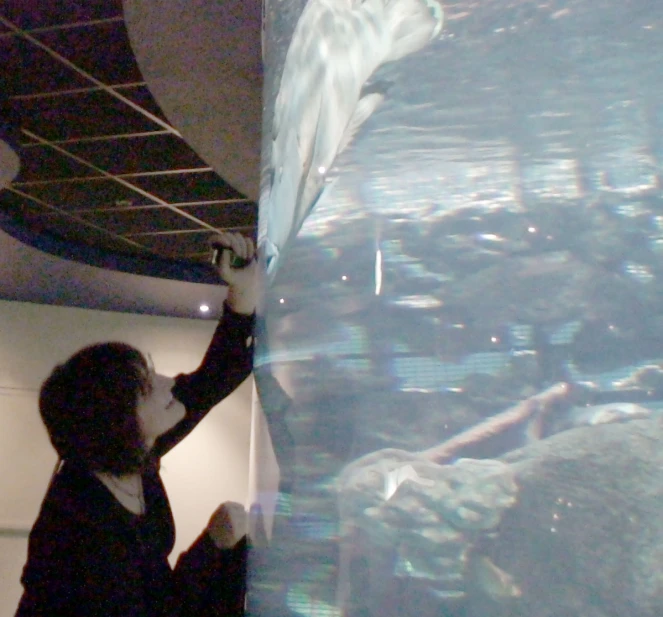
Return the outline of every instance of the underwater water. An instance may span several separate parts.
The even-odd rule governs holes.
[[[663,402],[663,4],[655,0],[362,0],[265,0],[264,166],[259,241],[269,269],[256,361],[257,386],[280,473],[280,492],[263,496],[277,503],[269,545],[253,551],[248,613],[312,617],[652,616],[663,614],[663,542],[660,408]]]

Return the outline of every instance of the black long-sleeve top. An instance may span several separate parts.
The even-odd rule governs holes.
[[[252,370],[253,342],[252,336],[253,316],[235,314],[226,308],[201,365],[194,373],[176,377],[173,393],[186,407],[186,418],[154,443],[152,461],[142,475],[146,509],[143,515],[135,515],[124,508],[94,474],[75,462],[65,461],[51,483],[29,538],[28,557],[21,581],[25,590],[15,617],[188,617],[235,616],[243,614],[246,561],[246,543],[243,539],[234,549],[219,550],[206,532],[182,555],[173,571],[166,560],[174,545],[174,522],[166,493],[158,472],[160,458],[192,431],[211,409],[239,386]]]

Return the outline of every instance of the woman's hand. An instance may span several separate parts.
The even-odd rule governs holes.
[[[256,307],[257,293],[257,263],[255,247],[252,239],[237,233],[224,232],[213,237],[211,241],[212,245],[219,245],[230,248],[236,256],[250,263],[244,267],[237,268],[231,265],[232,251],[223,251],[219,267],[219,274],[228,284],[228,296],[226,301],[229,307],[236,313],[247,314],[253,313]]]
[[[235,502],[225,502],[213,513],[208,524],[207,531],[211,538],[219,549],[224,549],[233,548],[243,537],[247,535],[248,527],[248,517],[244,507],[240,504]]]

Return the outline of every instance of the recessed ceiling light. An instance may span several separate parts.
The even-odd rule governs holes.
[[[209,312],[210,308],[209,305],[205,304],[201,304],[199,308],[200,312],[205,313]]]

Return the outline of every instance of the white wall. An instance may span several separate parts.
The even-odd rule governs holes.
[[[0,471],[0,617],[12,617],[21,593],[19,578],[26,554],[28,532],[36,516],[56,458],[39,417],[37,405],[38,388],[55,364],[64,360],[84,345],[107,340],[125,341],[152,355],[157,371],[171,375],[194,370],[200,361],[215,327],[215,322],[146,316],[0,301]],[[162,460],[162,476],[170,497],[177,528],[177,537],[172,559],[189,546],[202,530],[218,504],[228,499],[246,503],[248,486],[249,442],[252,387],[250,378],[235,393],[214,409],[192,434]]]

